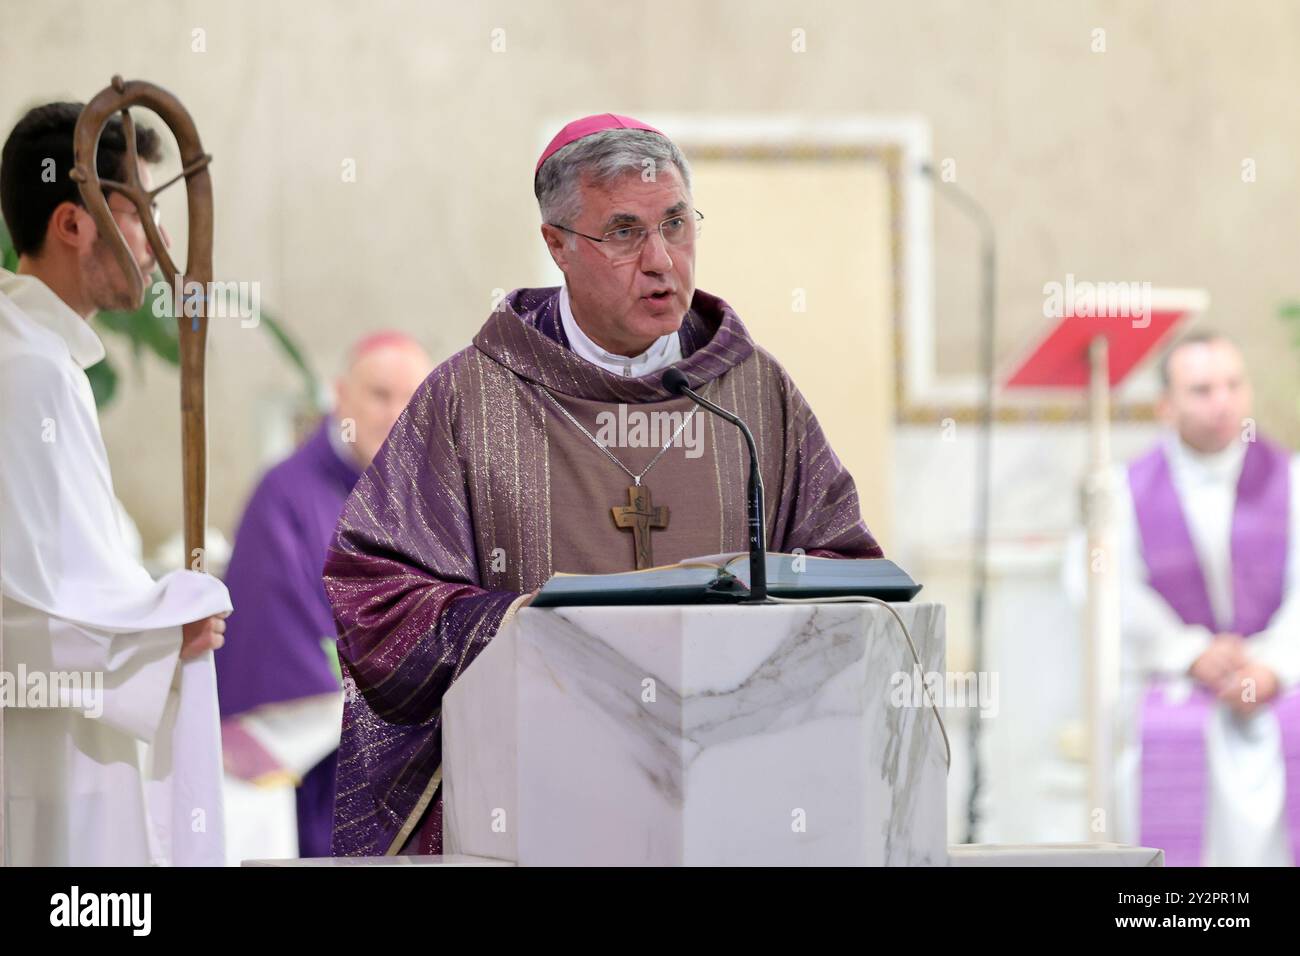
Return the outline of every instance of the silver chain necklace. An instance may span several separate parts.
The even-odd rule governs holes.
[[[698,404],[693,406],[678,428],[644,469],[638,474],[633,472],[625,465],[558,401],[546,387],[538,385],[554,406],[615,464],[633,479],[635,486],[640,487],[642,479],[667,451],[685,429],[699,408]]]

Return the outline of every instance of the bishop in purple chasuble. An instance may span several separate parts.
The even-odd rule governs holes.
[[[564,335],[557,288],[519,289],[507,296],[467,348],[440,365],[420,388],[345,504],[325,568],[325,585],[336,617],[345,702],[332,847],[335,855],[378,855],[393,852],[441,853],[440,701],[521,600],[556,572],[601,573],[633,569],[632,536],[611,518],[612,506],[627,505],[630,480],[574,423],[594,434],[620,412],[676,412],[678,422],[694,405],[662,387],[661,372],[623,378],[575,355]],[[878,557],[882,552],[861,518],[854,482],[831,449],[807,403],[779,363],[754,343],[737,314],[722,300],[697,289],[679,329],[682,360],[676,364],[696,390],[740,415],[755,433],[765,487],[769,550],[855,558]],[[644,476],[655,505],[669,508],[667,528],[652,530],[654,562],[662,565],[696,555],[745,550],[747,452],[737,429],[700,411],[701,442],[672,444]],[[625,466],[636,473],[652,464],[662,442],[628,443],[615,446]]]

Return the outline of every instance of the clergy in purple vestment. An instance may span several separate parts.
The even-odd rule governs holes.
[[[1170,431],[1160,444],[1128,465],[1118,517],[1124,655],[1130,730],[1119,768],[1123,838],[1164,849],[1169,865],[1292,865],[1300,839],[1300,563],[1300,522],[1294,500],[1298,459],[1258,434],[1251,413],[1251,389],[1240,351],[1221,335],[1201,332],[1174,345],[1162,363],[1164,390],[1159,410]]]
[[[422,347],[402,333],[384,332],[363,338],[350,351],[346,369],[336,383],[336,407],[289,458],[269,470],[260,481],[239,524],[226,577],[237,610],[229,620],[225,647],[215,654],[227,774],[247,783],[270,784],[301,780],[296,792],[297,850],[303,856],[329,856],[341,692],[333,651],[335,628],[320,576],[326,553],[344,501],[432,364]],[[228,830],[238,851],[239,834],[254,834],[242,852],[261,853],[257,835],[275,827],[274,821],[232,819]],[[259,814],[258,804],[237,799],[231,813]]]
[[[673,365],[705,396],[733,410],[753,428],[765,490],[769,550],[838,557],[878,557],[882,551],[862,520],[854,482],[833,451],[807,403],[777,359],[756,344],[735,311],[723,299],[695,288],[695,254],[703,217],[693,204],[689,164],[667,136],[627,116],[602,114],[571,122],[552,140],[533,170],[543,238],[565,281],[559,288],[518,289],[503,298],[469,346],[438,367],[418,391],[344,507],[325,570],[326,587],[338,624],[345,697],[333,840],[335,855],[441,852],[441,697],[516,610],[555,572],[604,573],[746,548],[746,450],[738,431],[663,386],[663,371]],[[654,525],[637,531],[617,518],[633,497],[656,515]],[[762,204],[756,201],[752,229],[764,228]]]

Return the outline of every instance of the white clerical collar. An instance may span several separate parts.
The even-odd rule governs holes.
[[[644,376],[678,363],[682,357],[680,339],[676,331],[661,336],[644,352],[632,358],[608,352],[592,341],[577,323],[572,313],[568,291],[566,285],[561,288],[559,305],[562,324],[571,349],[579,357],[621,377],[634,378]]]
[[[1207,453],[1198,451],[1189,446],[1175,432],[1167,441],[1172,467],[1185,475],[1204,481],[1226,481],[1234,483],[1239,477],[1248,443],[1241,440],[1233,440],[1223,449],[1217,452]]]
[[[65,346],[71,358],[80,368],[84,369],[102,360],[106,354],[102,341],[89,323],[74,311],[40,279],[31,275],[12,273],[0,268],[0,292],[12,300],[24,314],[57,336]]]

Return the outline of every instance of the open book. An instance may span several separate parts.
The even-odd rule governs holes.
[[[607,605],[732,603],[748,597],[749,556],[747,551],[688,559],[678,563],[636,571],[599,575],[556,574],[547,581],[531,604],[536,607]],[[869,596],[888,601],[907,602],[922,589],[893,562],[886,559],[836,559],[768,552],[767,557],[767,584],[769,595],[786,598],[818,598],[852,596]]]

